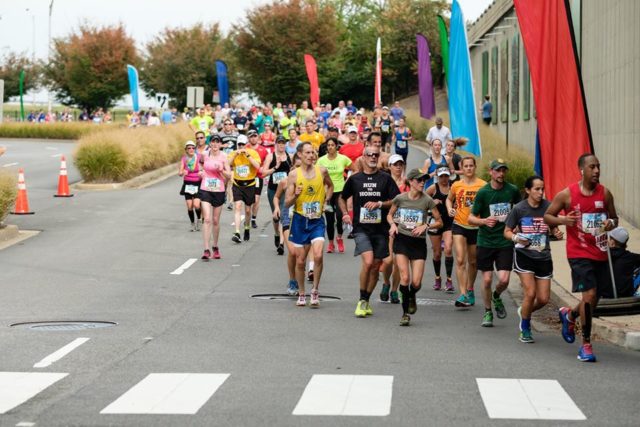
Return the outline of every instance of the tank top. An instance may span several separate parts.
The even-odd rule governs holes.
[[[569,186],[570,196],[570,211],[575,211],[580,213],[580,218],[575,226],[566,226],[567,240],[566,246],[567,258],[584,258],[599,261],[607,261],[607,242],[608,244],[607,232],[600,232],[600,229],[608,218],[608,215],[605,202],[605,189],[602,185],[598,184],[594,190],[593,195],[589,196],[583,195],[580,189],[579,183],[574,183]]]
[[[443,228],[448,229],[454,220],[448,214],[446,207],[446,201],[448,194],[444,194],[440,189],[438,183],[435,183],[435,194],[431,197],[435,200],[439,200],[441,203],[437,204],[436,207],[442,219],[443,224]],[[431,215],[428,222],[435,221]],[[448,190],[451,191],[451,186]]]
[[[182,157],[182,162],[186,173],[184,177],[185,182],[200,182],[199,171],[199,155],[194,153],[194,160],[188,159],[186,155]]]
[[[224,153],[220,152],[216,155],[212,156],[211,154],[207,155],[202,158],[202,166],[204,173],[200,188],[203,190],[213,192],[225,192],[225,178],[222,172],[226,161],[227,157]]]
[[[269,177],[268,185],[268,189],[275,191],[278,185],[282,180],[286,178],[291,168],[291,162],[288,154],[285,161],[281,162],[280,166],[274,170]],[[277,162],[276,159],[276,155],[274,152],[271,163],[269,165],[269,169],[274,168]]]
[[[395,146],[395,150],[396,154],[407,153],[408,151],[408,142],[406,139],[410,135],[406,127],[403,132],[395,131],[396,139]]]
[[[302,186],[303,190],[297,198],[295,204],[295,212],[309,219],[321,218],[323,213],[325,197],[325,189],[322,174],[319,166],[314,166],[315,177],[311,179],[307,179],[304,175],[301,167],[296,168],[297,173],[296,186]]]
[[[438,168],[443,167],[448,167],[446,159],[443,154],[442,156],[441,154],[441,162],[436,164],[433,159],[434,158],[430,156],[430,165],[427,171],[426,172],[430,174],[437,170]],[[430,177],[425,183],[424,188],[425,190],[434,183],[435,179],[435,177]]]

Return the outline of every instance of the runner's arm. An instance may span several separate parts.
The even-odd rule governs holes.
[[[605,189],[605,203],[607,208],[608,214],[608,219],[605,225],[605,231],[609,231],[618,226],[618,218],[616,210],[612,193],[607,189]]]
[[[223,166],[223,175],[227,180],[231,179],[232,175],[232,173],[229,161],[228,160],[226,158]]]
[[[451,188],[445,202],[446,208],[448,213],[450,217],[454,217],[456,212],[454,208],[453,209],[453,204],[455,200],[455,194]]]
[[[275,168],[269,168],[269,166],[272,162],[274,153],[269,153],[266,158],[260,171],[263,177],[266,177],[270,175],[274,172]]]
[[[180,176],[184,176],[185,174],[184,161],[181,159],[179,166],[179,171],[178,175]]]
[[[289,174],[287,181],[287,184],[285,200],[285,207],[288,208],[294,204],[298,196],[296,193],[296,188],[297,174],[296,169]]]
[[[328,173],[328,170],[324,167],[320,167],[320,170],[323,176],[323,178],[324,184],[326,188],[325,193],[325,204],[329,204],[332,197],[333,196],[334,188],[333,182],[330,177]]]
[[[579,215],[572,211],[565,216],[560,216],[559,213],[563,210],[568,210],[570,203],[570,194],[568,189],[564,189],[556,195],[544,215],[544,220],[546,224],[552,227],[556,227],[560,225],[573,226],[579,218]]]

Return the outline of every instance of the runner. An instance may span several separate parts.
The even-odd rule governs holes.
[[[394,198],[400,193],[397,186],[389,174],[382,172],[378,169],[378,160],[380,156],[380,148],[376,146],[370,146],[365,151],[365,155],[368,159],[362,172],[352,175],[345,184],[339,203],[345,225],[353,223],[353,229],[356,246],[354,256],[361,255],[362,265],[359,279],[360,289],[360,296],[355,312],[356,317],[364,317],[374,314],[369,302],[370,297],[374,290],[378,280],[379,269],[383,259],[389,256],[389,224],[383,220],[386,216]],[[347,211],[347,200],[353,196],[353,222]]]
[[[315,165],[316,155],[315,151],[310,143],[302,143],[302,165],[290,172],[290,179],[288,180],[285,207],[295,206],[293,216],[291,220],[291,233],[288,239],[295,245],[296,261],[296,277],[299,287],[299,295],[296,306],[306,306],[304,274],[305,274],[305,261],[311,249],[313,254],[314,270],[312,290],[310,294],[310,306],[316,309],[319,305],[319,284],[323,268],[323,256],[324,236],[326,227],[322,215],[324,204],[330,201],[333,191],[333,184],[325,168]]]
[[[244,241],[250,241],[250,235],[251,206],[255,201],[256,176],[260,166],[260,155],[255,151],[246,147],[248,141],[246,135],[239,135],[237,139],[237,149],[229,154],[229,159],[230,165],[233,169],[233,183],[232,187],[234,206],[234,218],[235,232],[231,240],[237,243],[241,243],[240,230],[240,225],[243,206],[244,204]]]
[[[373,132],[369,134],[365,143],[365,148],[372,146],[376,146],[381,149],[380,156],[378,160],[378,168],[388,173],[390,172],[389,160],[392,154],[385,152],[383,147],[382,140],[382,135],[378,132]],[[353,171],[354,173],[362,171],[367,160],[364,155],[359,156],[354,163]]]
[[[262,167],[268,154],[267,149],[261,145],[259,136],[256,130],[249,130],[247,134],[249,141],[248,148],[257,152],[260,158],[260,168],[257,172],[255,190],[255,202],[252,206],[251,226],[253,229],[257,229],[257,217],[259,209],[261,194],[264,186],[264,182],[261,170]]]
[[[226,181],[231,178],[231,170],[229,165],[227,155],[220,151],[221,141],[217,134],[212,134],[210,142],[210,148],[204,156],[201,156],[199,160],[201,168],[199,174],[202,181],[200,188],[200,194],[203,214],[204,218],[203,231],[204,252],[202,256],[202,260],[217,259],[221,258],[218,243],[220,228],[220,219],[222,207],[225,201],[225,195]],[[211,252],[209,244],[212,232],[213,230],[213,244]]]
[[[356,126],[351,126],[347,129],[348,139],[349,137],[348,143],[344,144],[339,150],[339,153],[344,155],[348,157],[352,162],[356,162],[359,157],[363,154],[364,149],[364,145],[358,139],[358,134]]]
[[[395,154],[401,155],[405,163],[405,169],[406,167],[406,163],[409,150],[409,142],[413,139],[411,131],[405,124],[405,118],[399,118],[398,125],[393,135],[394,150]]]
[[[305,128],[306,132],[301,134],[299,138],[301,142],[310,142],[315,150],[318,151],[321,145],[324,141],[324,137],[319,133],[315,131],[316,122],[312,119],[308,119],[305,124]]]
[[[410,191],[396,196],[387,217],[387,221],[390,226],[389,234],[394,237],[393,251],[399,270],[403,313],[400,324],[402,326],[409,326],[410,320],[410,315],[417,311],[416,294],[420,289],[427,256],[427,249],[425,241],[425,235],[428,228],[435,229],[442,227],[442,220],[433,199],[422,191],[427,175],[416,168],[411,170],[407,175],[410,187]],[[435,221],[429,225],[427,218],[429,210],[431,210]]]
[[[455,152],[456,148],[459,147],[464,146],[468,140],[467,138],[458,138],[447,141],[445,151],[445,157],[449,165],[451,172],[450,182],[453,183],[459,180],[463,173],[461,165],[462,156]]]
[[[180,193],[185,198],[188,215],[191,223],[191,231],[199,231],[199,227],[201,215],[201,211],[199,189],[201,181],[199,175],[199,156],[195,153],[196,144],[192,141],[185,142],[185,154],[180,161],[179,170],[179,176],[184,177]],[[197,222],[194,214],[194,209],[197,216]]]
[[[498,158],[490,163],[490,172],[491,180],[477,192],[468,221],[470,225],[479,227],[477,235],[477,269],[482,271],[483,287],[483,297],[485,309],[482,322],[482,327],[493,327],[492,302],[499,319],[504,319],[507,313],[500,295],[508,288],[513,262],[513,242],[504,239],[505,222],[513,206],[521,200],[520,192],[516,186],[505,181],[505,177],[508,171],[508,166],[503,159]],[[492,283],[494,267],[497,272],[498,283],[492,293]]]
[[[566,225],[567,235],[566,247],[568,260],[572,272],[573,292],[581,292],[581,302],[575,308],[563,307],[558,311],[562,324],[562,335],[566,342],[571,343],[575,342],[575,321],[579,316],[581,320],[583,343],[578,354],[578,360],[586,362],[595,362],[596,358],[592,351],[591,340],[592,316],[603,290],[611,288],[611,279],[608,263],[607,246],[608,242],[607,233],[619,224],[612,193],[598,182],[601,169],[599,161],[595,155],[586,153],[580,156],[577,164],[583,177],[579,182],[570,185],[555,196],[544,217],[546,224],[552,226]],[[567,216],[558,216],[563,209]]]
[[[289,154],[285,151],[286,141],[283,136],[278,136],[276,140],[276,149],[274,153],[268,154],[263,164],[261,173],[263,177],[268,177],[267,194],[273,217],[274,237],[274,244],[279,255],[283,255],[284,251],[284,236],[279,221],[275,215],[275,210],[274,197],[280,182],[285,180],[292,167],[293,162]]]
[[[378,128],[381,133],[382,139],[384,146],[384,151],[388,153],[390,152],[391,145],[392,139],[392,133],[393,118],[389,114],[389,109],[386,105],[382,109],[382,114],[374,122],[374,128]]]
[[[198,130],[195,134],[196,143],[196,147],[195,151],[198,156],[199,157],[203,156],[208,149],[207,141],[204,132]]]
[[[214,119],[209,115],[205,115],[205,108],[198,108],[197,116],[190,120],[189,125],[190,129],[194,132],[198,131],[202,131],[207,138],[210,134],[210,128],[214,123]]]
[[[237,145],[237,141],[239,134],[234,128],[233,120],[226,118],[223,122],[223,127],[222,131],[218,134],[221,139],[221,147],[224,153],[228,155],[236,149]],[[232,210],[233,206],[232,199],[233,201],[232,186],[232,180],[227,180],[227,189],[226,198],[228,202],[227,205],[227,210]]]
[[[476,161],[474,157],[464,157],[462,161],[463,178],[452,185],[446,201],[446,205],[449,216],[454,218],[452,228],[453,242],[456,266],[456,274],[460,291],[460,296],[455,302],[456,307],[467,307],[475,305],[474,285],[477,273],[476,254],[476,248],[478,228],[469,224],[468,219],[477,191],[486,184],[486,181],[476,177]]]
[[[452,275],[454,258],[452,252],[453,239],[451,231],[453,220],[447,213],[446,200],[450,192],[450,170],[446,167],[442,167],[436,170],[437,181],[426,189],[426,194],[432,197],[436,203],[437,209],[443,223],[442,227],[434,230],[430,225],[429,232],[429,237],[432,244],[433,256],[432,260],[435,274],[435,282],[433,286],[434,290],[438,291],[442,288],[441,271],[442,251],[445,255],[445,266],[446,276],[445,291],[448,293],[454,293],[454,288],[452,282]]]
[[[451,168],[451,166],[448,162],[446,158],[442,153],[442,143],[439,139],[435,139],[432,141],[431,154],[425,161],[423,166],[421,170],[428,174],[427,180],[425,183],[425,190],[432,185],[435,181],[436,175],[436,171],[443,167]]]
[[[264,132],[260,135],[261,145],[266,148],[269,153],[273,153],[276,147],[275,146],[276,134],[272,130],[272,125],[267,121],[264,125]]]
[[[519,341],[526,343],[534,343],[531,331],[530,320],[533,312],[542,308],[548,303],[550,295],[550,280],[553,275],[553,266],[549,243],[549,237],[551,233],[558,239],[562,239],[563,234],[558,227],[549,228],[544,222],[544,215],[550,204],[543,196],[545,187],[542,178],[538,176],[532,176],[526,179],[524,186],[527,198],[514,206],[507,219],[504,234],[505,238],[515,243],[514,270],[518,275],[524,291],[522,305],[518,308],[519,322]]]
[[[329,240],[327,249],[327,253],[332,253],[335,251],[334,242],[335,232],[337,228],[337,244],[338,252],[344,253],[342,214],[339,207],[338,198],[340,197],[345,181],[344,174],[345,170],[351,166],[352,162],[348,157],[338,153],[337,148],[338,141],[334,138],[330,138],[326,140],[327,154],[319,158],[317,164],[326,168],[333,183],[334,189],[333,194],[329,202],[325,207],[325,215],[327,227],[327,236]]]

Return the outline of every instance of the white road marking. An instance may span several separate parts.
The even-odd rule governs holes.
[[[32,427],[36,425],[36,423],[32,422],[24,422],[24,421],[16,424],[16,427]]]
[[[73,341],[55,352],[47,356],[32,366],[35,368],[44,368],[49,366],[57,361],[61,359],[75,349],[89,340],[89,338],[78,338]]]
[[[226,380],[230,374],[163,373],[152,373],[130,389],[116,400],[101,411],[100,414],[195,414],[211,397]]]
[[[190,258],[192,259],[189,259],[179,267],[177,269],[170,273],[170,274],[175,275],[180,275],[187,269],[197,261],[198,260],[194,258]]]
[[[515,379],[477,378],[477,384],[489,417],[504,419],[534,419],[557,420],[587,420],[585,416],[562,387],[557,380]]]
[[[60,153],[58,153],[50,156],[53,158],[60,157],[64,154]]]
[[[20,164],[17,162],[13,162],[15,163],[8,163],[3,165],[3,167],[9,167],[14,166]]]
[[[392,396],[393,376],[357,375],[314,375],[307,385],[304,392],[293,411],[293,415],[326,415],[349,416],[388,416],[390,411]]]
[[[45,149],[50,150],[58,150],[58,148],[56,147],[47,146],[46,148],[45,146]]]
[[[3,414],[25,402],[53,384],[68,375],[67,373],[43,373],[21,372],[0,372],[0,414]]]

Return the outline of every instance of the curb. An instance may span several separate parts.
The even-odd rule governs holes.
[[[74,189],[89,191],[105,191],[129,189],[138,189],[147,187],[167,179],[175,175],[179,162],[177,162],[158,169],[144,173],[129,180],[119,183],[102,183],[98,184],[86,183],[83,180],[70,186]]]
[[[19,230],[17,226],[15,225],[6,225],[1,228],[0,229],[0,243],[1,243],[17,238],[19,235]]]

